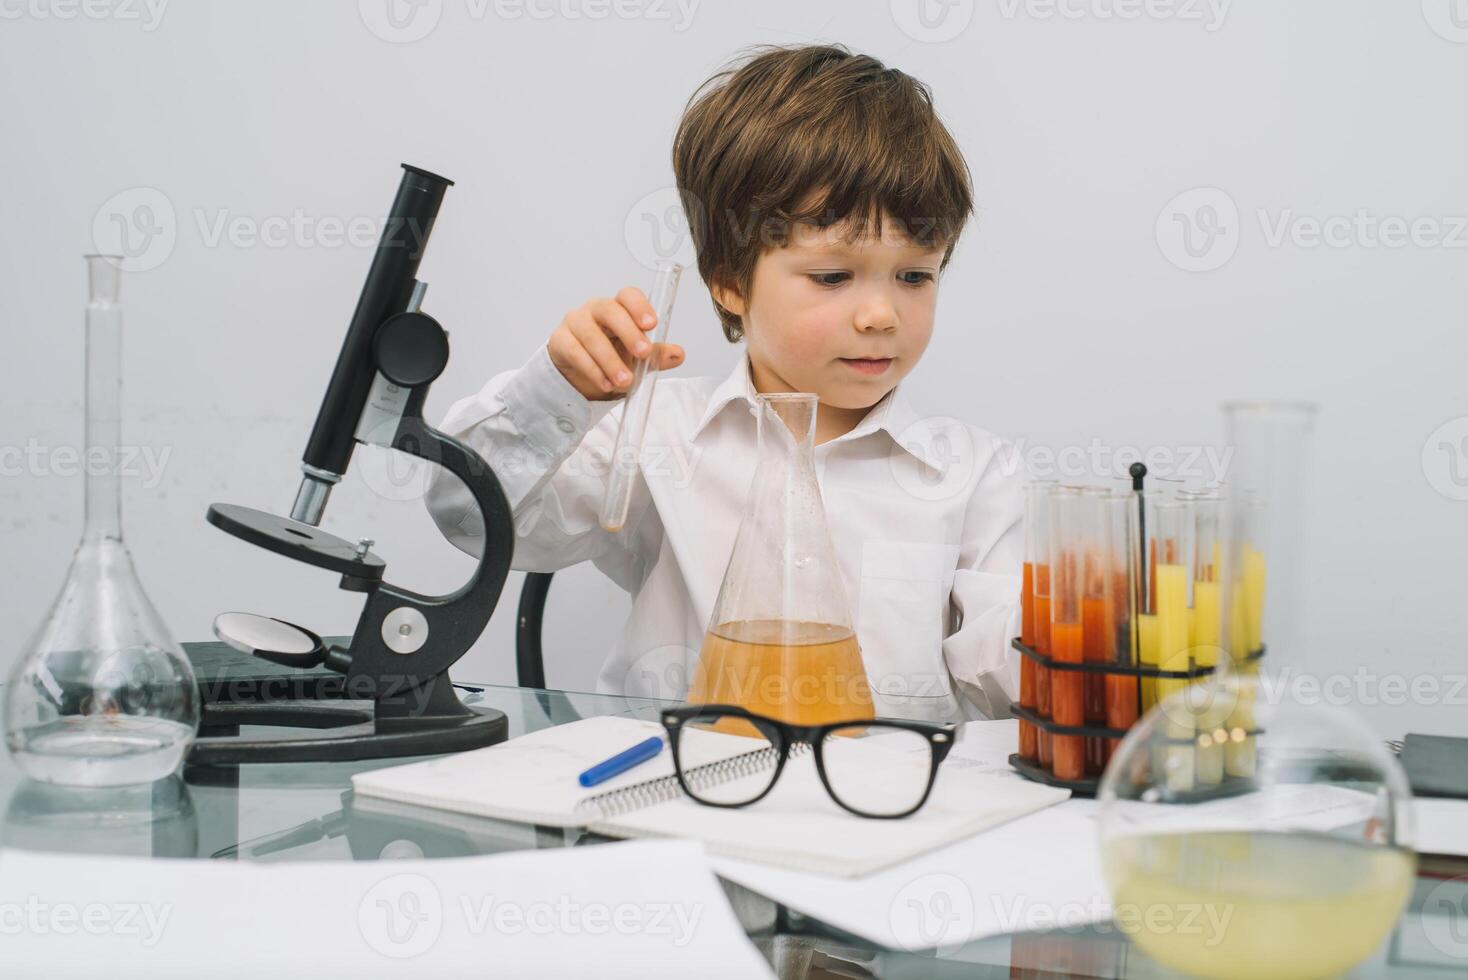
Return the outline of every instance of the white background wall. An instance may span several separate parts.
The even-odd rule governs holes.
[[[1460,105],[1468,84],[1468,6],[1451,0],[1235,0],[1060,0],[928,1],[866,4],[649,0],[432,0],[386,21],[387,1],[63,5],[37,0],[0,0],[0,78],[5,82],[0,317],[7,381],[0,393],[3,658],[11,658],[55,594],[81,526],[81,479],[66,475],[65,451],[81,444],[83,253],[104,246],[127,221],[139,271],[124,281],[126,401],[130,438],[165,464],[127,484],[124,521],[147,587],[181,639],[207,639],[213,614],[238,607],[292,619],[326,633],[351,631],[360,599],[337,590],[335,576],[276,558],[205,525],[204,510],[218,500],[287,512],[298,480],[298,462],[369,260],[371,242],[341,244],[342,225],[382,214],[406,160],[455,178],[421,274],[432,284],[426,306],[452,332],[453,362],[428,402],[433,419],[496,372],[522,363],[573,305],[647,279],[648,229],[670,198],[669,142],[683,103],[698,83],[746,43],[840,41],[924,79],[972,165],[981,212],[944,279],[937,336],[912,381],[926,410],[965,418],[1038,447],[1182,447],[1215,442],[1223,398],[1282,395],[1320,401],[1309,631],[1316,656],[1343,678],[1381,732],[1464,730],[1468,709],[1463,555],[1468,546],[1468,332],[1464,328],[1468,140]],[[373,536],[397,583],[428,592],[457,587],[471,565],[362,451],[323,525],[343,537]],[[586,567],[558,579],[547,636],[552,683],[586,686],[627,600]],[[735,361],[696,278],[685,280],[673,330],[690,354],[684,372],[723,375]],[[517,572],[485,637],[456,672],[461,679],[511,680]],[[1358,669],[1441,686],[1404,702]],[[1339,217],[1337,244],[1310,246],[1310,223]],[[1392,247],[1392,224],[1418,221],[1415,238]],[[1194,221],[1191,260],[1173,214]],[[295,221],[273,245],[246,237]]]

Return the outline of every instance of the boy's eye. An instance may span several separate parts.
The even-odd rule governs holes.
[[[808,275],[810,279],[819,285],[828,286],[836,286],[850,278],[850,273],[844,272],[822,272]]]
[[[901,277],[905,283],[915,286],[934,281],[935,277],[933,273],[927,271],[913,270],[901,274]]]

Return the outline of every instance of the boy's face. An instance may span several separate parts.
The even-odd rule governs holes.
[[[937,279],[944,249],[913,244],[902,234],[899,223],[884,219],[880,239],[872,231],[850,243],[843,241],[850,223],[821,228],[797,224],[785,247],[768,250],[758,258],[748,299],[716,290],[722,306],[741,316],[756,385],[759,391],[798,391],[818,394],[821,404],[831,409],[866,410],[894,388],[916,365],[931,338],[937,297]]]

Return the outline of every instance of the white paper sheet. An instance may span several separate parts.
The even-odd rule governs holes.
[[[1070,792],[1026,781],[995,778],[956,767],[941,772],[925,805],[914,814],[897,821],[875,820],[848,813],[833,801],[818,776],[811,752],[790,759],[767,797],[752,805],[735,809],[715,808],[684,798],[641,809],[592,827],[613,836],[694,838],[703,841],[710,856],[727,856],[834,876],[857,877],[909,860],[921,854],[1066,800]],[[895,798],[908,799],[920,793],[930,769],[929,759],[870,744],[878,739],[831,742],[824,750],[825,768],[833,784],[862,787],[851,799],[883,799],[883,786],[906,785],[912,796],[897,791]],[[766,772],[743,779],[749,796],[757,795],[770,778]],[[721,788],[733,793],[739,782]]]
[[[869,941],[897,949],[941,949],[996,935],[1109,921],[1113,912],[1101,868],[1096,801],[1075,798],[875,874],[856,879],[841,879],[716,857],[711,860],[718,875]],[[1187,826],[1206,816],[1222,825],[1236,825],[1244,815],[1266,806],[1276,821],[1300,829],[1324,831],[1360,820],[1370,811],[1371,797],[1334,786],[1277,786],[1266,793],[1215,801],[1189,808]],[[970,721],[945,763],[993,775],[1011,773],[1007,761],[1017,738],[1016,721]],[[891,829],[900,834],[900,821]]]
[[[6,978],[145,978],[254,977],[270,980],[403,978],[564,977],[772,977],[767,964],[743,933],[699,845],[685,841],[646,841],[440,860],[250,864],[220,861],[81,856],[12,850],[0,851],[0,971]]]
[[[1414,800],[1415,821],[1414,846],[1418,853],[1468,857],[1468,801],[1442,798],[1419,798]]]
[[[1101,875],[1093,801],[1072,799],[903,864],[859,879],[841,879],[714,857],[711,863],[721,876],[846,931],[889,948],[917,950],[953,946],[987,936],[1108,920],[1112,916],[1108,891]]]

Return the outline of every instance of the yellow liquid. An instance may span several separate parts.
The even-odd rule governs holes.
[[[1168,670],[1185,670],[1189,668],[1188,569],[1181,565],[1160,563],[1155,567],[1156,585],[1156,654],[1161,668]],[[1165,759],[1160,761],[1169,785],[1174,790],[1188,790],[1194,787],[1196,756],[1195,746],[1189,744],[1164,748]],[[1195,733],[1185,708],[1178,706],[1170,711],[1165,730],[1169,737],[1191,741]],[[1164,678],[1157,681],[1157,697],[1162,700],[1188,687],[1187,680]]]
[[[1242,571],[1233,594],[1230,614],[1232,643],[1230,652],[1238,663],[1262,646],[1263,640],[1262,622],[1267,590],[1267,568],[1263,553],[1245,544],[1242,559]]]
[[[1259,649],[1262,643],[1262,622],[1265,604],[1267,572],[1263,553],[1246,545],[1243,561],[1243,589],[1245,608],[1245,627],[1249,653]]]
[[[1218,649],[1221,642],[1220,594],[1219,585],[1216,581],[1194,581],[1194,626],[1193,635],[1196,659],[1201,666],[1216,666]]]
[[[852,630],[825,624],[774,620],[728,622],[707,633],[688,698],[690,704],[734,704],[787,723],[807,725],[874,718],[873,702],[857,639]],[[747,725],[724,726],[734,734],[755,734]]]
[[[1225,764],[1227,775],[1250,778],[1255,775],[1257,767],[1257,742],[1255,736],[1240,734],[1254,730],[1256,723],[1255,703],[1259,687],[1246,679],[1258,676],[1258,662],[1244,662],[1239,664],[1236,672],[1242,681],[1232,689],[1236,692],[1236,697],[1231,703],[1224,727],[1230,732],[1230,740],[1225,748]]]
[[[1201,666],[1216,666],[1218,659],[1218,648],[1221,641],[1220,597],[1219,584],[1215,581],[1196,580],[1194,584],[1194,657]],[[1197,764],[1197,776],[1200,783],[1216,784],[1221,781],[1224,769],[1224,746],[1209,739],[1204,739],[1198,751]],[[1225,719],[1217,712],[1209,712],[1205,709],[1198,720],[1200,729],[1211,732],[1220,728]]]
[[[1267,977],[1282,980],[1334,976],[1370,957],[1393,928],[1409,896],[1415,874],[1415,856],[1408,851],[1316,835],[1219,831],[1113,839],[1105,845],[1103,859],[1119,927],[1147,954],[1167,966],[1196,976],[1224,978]]]
[[[1187,670],[1189,663],[1188,573],[1183,565],[1159,564],[1155,567],[1156,583],[1156,641],[1159,666],[1169,670]],[[1187,686],[1186,680],[1164,679],[1159,682],[1158,696],[1163,699],[1175,691]]]

